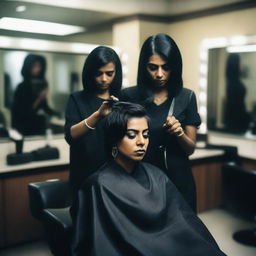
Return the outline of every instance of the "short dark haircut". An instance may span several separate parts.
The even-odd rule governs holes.
[[[144,107],[138,104],[128,102],[124,102],[118,101],[113,104],[111,113],[106,116],[104,124],[105,140],[106,150],[108,157],[111,157],[111,152],[113,147],[117,145],[117,144],[125,135],[127,130],[127,126],[129,119],[136,117],[143,118],[144,116],[148,122],[149,120],[146,111]]]
[[[91,93],[95,93],[97,88],[96,89],[95,82],[95,77],[98,70],[100,68],[107,64],[112,62],[115,66],[116,73],[112,83],[110,86],[110,94],[113,95],[118,95],[122,85],[122,69],[120,60],[117,54],[112,48],[104,46],[99,46],[94,49],[87,57],[84,64],[82,74],[82,80],[84,91]]]
[[[154,54],[161,56],[167,63],[170,67],[171,73],[169,81],[167,83],[168,92],[175,96],[179,92],[183,86],[182,73],[182,59],[180,51],[174,40],[169,36],[165,34],[157,34],[151,36],[147,38],[142,46],[140,53],[139,60],[137,81],[137,85],[144,90],[151,89],[151,81],[150,76],[147,70],[147,64],[150,57]]]
[[[23,63],[22,70],[21,68],[21,73],[24,79],[26,80],[31,78],[31,69],[35,62],[39,62],[41,65],[41,70],[37,78],[44,79],[45,75],[46,67],[46,61],[44,57],[40,55],[30,54],[28,55],[27,55]]]

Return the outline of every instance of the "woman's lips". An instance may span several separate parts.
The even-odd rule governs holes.
[[[144,155],[146,151],[144,150],[137,150],[134,152],[138,155]]]

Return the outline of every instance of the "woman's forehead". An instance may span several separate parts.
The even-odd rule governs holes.
[[[148,122],[146,118],[144,117],[133,117],[129,119],[127,125],[127,129],[142,130],[147,129],[148,127]]]
[[[161,56],[157,54],[154,54],[150,56],[148,61],[149,63],[153,63],[158,65],[162,65],[166,63],[166,61]]]
[[[101,71],[105,72],[108,71],[114,71],[115,69],[115,64],[112,62],[110,62],[106,64],[105,65],[100,67],[98,70]]]

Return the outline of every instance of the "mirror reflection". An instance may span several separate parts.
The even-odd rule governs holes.
[[[228,133],[244,135],[244,134],[248,133],[256,134],[256,77],[255,69],[256,63],[256,52],[228,52],[226,48],[215,48],[209,50],[208,63],[208,82],[207,93],[208,97],[207,106],[207,125],[209,130],[226,132]]]
[[[50,128],[54,134],[63,133],[64,117],[65,106],[70,93],[82,89],[82,84],[80,76],[86,56],[85,54],[54,53],[46,52],[7,50],[1,50],[0,55],[3,68],[2,80],[4,85],[3,95],[0,102],[1,110],[1,119],[2,125],[6,128],[14,128],[22,134],[26,136],[35,135],[45,135],[46,129]]]

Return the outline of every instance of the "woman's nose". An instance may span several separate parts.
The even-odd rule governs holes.
[[[142,145],[142,147],[145,143],[145,139],[144,136],[140,135],[142,136],[138,136],[137,141],[137,145]]]
[[[106,81],[107,80],[107,76],[104,72],[102,75],[102,81]]]
[[[157,75],[156,73],[157,78],[161,78],[163,75],[163,71],[161,67],[160,66],[157,70]]]

